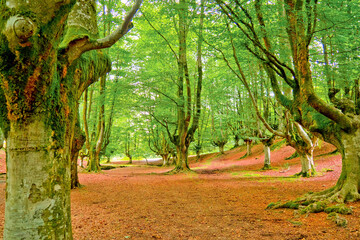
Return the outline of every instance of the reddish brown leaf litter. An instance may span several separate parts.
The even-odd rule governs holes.
[[[308,178],[292,178],[291,176],[300,171],[299,158],[283,160],[294,152],[290,147],[284,147],[271,153],[273,170],[260,171],[264,158],[261,145],[254,146],[252,155],[243,159],[238,159],[245,154],[244,148],[231,150],[224,155],[212,154],[203,157],[200,162],[191,164],[196,173],[172,175],[161,175],[172,167],[163,168],[154,166],[146,166],[140,161],[131,166],[105,171],[99,174],[80,173],[80,180],[84,187],[72,191],[72,215],[74,239],[98,240],[109,239],[294,239],[360,239],[360,203],[349,204],[354,208],[354,214],[344,216],[348,221],[348,227],[339,227],[329,220],[325,220],[328,214],[322,213],[298,216],[288,209],[266,210],[266,206],[271,202],[294,199],[309,191],[321,191],[334,185],[342,169],[339,155],[321,155],[335,150],[329,145],[323,143],[321,148],[316,150],[315,159],[319,176]],[[5,184],[2,177],[0,185],[0,219],[1,231],[3,227]]]

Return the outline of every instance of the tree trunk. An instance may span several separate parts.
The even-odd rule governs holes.
[[[225,154],[224,149],[224,145],[222,144],[219,145],[219,150],[221,154]]]
[[[177,153],[177,155],[175,169],[173,170],[178,171],[190,170],[189,166],[188,165],[188,154],[186,146],[181,147],[179,146],[176,147]]]
[[[129,160],[128,164],[132,164],[132,156],[129,154],[125,155],[129,158]]]
[[[360,128],[356,132],[350,133],[342,133],[342,140],[343,146],[339,149],[341,153],[342,157],[342,171],[337,183],[333,189],[329,189],[332,191],[337,191],[331,197],[331,199],[337,202],[350,201],[355,201],[360,200],[360,196],[359,192],[360,188],[360,155],[359,157],[360,147],[359,143],[360,141]]]
[[[99,126],[98,127],[98,131],[97,136],[98,136],[95,148],[95,156],[94,154],[95,161],[100,167],[100,153],[102,149],[105,132],[105,90],[106,76],[104,76],[100,78],[100,101],[99,118],[98,122]]]
[[[233,148],[235,148],[239,147],[239,143],[240,139],[238,135],[236,134],[235,133],[234,140],[234,144]]]
[[[42,116],[38,114],[28,119],[27,124],[21,124],[11,123],[11,126],[8,138],[7,161],[7,193],[5,211],[4,239],[72,239],[70,213],[70,171],[69,154],[62,148],[58,146],[52,137],[52,128],[46,123],[49,116]]]
[[[270,146],[266,145],[264,145],[264,152],[265,156],[264,161],[264,165],[263,170],[271,169],[271,163]]]
[[[315,172],[315,168],[314,164],[312,150],[311,153],[305,152],[299,152],[300,159],[302,168],[300,173],[298,174],[304,177],[308,177],[313,176]]]
[[[71,155],[71,189],[73,189],[81,186],[79,182],[77,169],[78,165],[77,163],[78,161],[79,152],[83,146],[85,142],[86,138],[84,132],[80,129],[80,125],[78,121],[77,122],[76,126],[75,124],[74,134],[72,142]]]
[[[252,141],[251,140],[246,140],[247,151],[246,155],[249,156],[253,153],[251,151],[251,147]]]
[[[196,161],[197,163],[200,159],[201,155],[201,151],[199,150],[197,151],[196,152]]]
[[[71,189],[74,189],[80,187],[81,185],[79,181],[77,168],[78,166],[77,162],[79,154],[79,152],[77,151],[71,154]]]

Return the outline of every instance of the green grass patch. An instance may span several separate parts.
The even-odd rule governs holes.
[[[289,222],[295,226],[299,226],[303,225],[303,223],[299,221],[297,221],[289,220]]]

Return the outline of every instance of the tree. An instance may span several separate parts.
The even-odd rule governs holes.
[[[1,2],[0,39],[0,56],[1,86],[5,101],[1,105],[5,118],[1,127],[8,137],[7,178],[7,195],[5,211],[4,239],[72,239],[70,215],[70,159],[71,145],[74,133],[77,94],[109,70],[109,60],[98,49],[110,47],[131,28],[131,20],[142,2],[138,0],[117,31],[102,39],[97,39],[97,27],[94,1],[35,1]]]
[[[204,0],[200,1],[200,11],[195,1],[190,1],[180,0],[178,3],[172,2],[173,11],[175,11],[174,18],[174,27],[178,42],[178,52],[176,53],[170,41],[147,19],[148,23],[167,45],[171,51],[176,62],[177,74],[175,84],[177,93],[175,98],[172,98],[167,94],[163,92],[158,92],[172,100],[176,107],[176,120],[175,129],[173,132],[168,123],[157,117],[153,116],[166,130],[171,141],[175,145],[177,155],[175,168],[172,172],[189,171],[188,158],[188,153],[190,144],[194,139],[194,135],[198,127],[201,111],[201,96],[203,75],[202,58],[202,32],[204,17]],[[196,54],[196,83],[194,88],[192,88],[191,79],[189,68],[188,51],[188,42],[189,30],[196,13],[200,13],[198,36]]]
[[[334,3],[327,5],[323,2],[312,1],[288,0],[280,7],[281,12],[286,12],[286,18],[280,18],[280,14],[271,19],[264,9],[264,1],[256,0],[250,14],[250,6],[243,6],[239,2],[235,3],[240,11],[236,10],[228,4],[218,0],[219,4],[228,17],[236,23],[236,26],[252,44],[247,46],[249,51],[265,63],[267,73],[271,81],[273,90],[279,102],[290,110],[295,120],[314,134],[335,145],[341,153],[343,162],[342,171],[336,186],[322,192],[307,195],[297,201],[299,205],[306,204],[305,212],[324,210],[328,203],[335,202],[356,201],[360,199],[359,189],[360,185],[360,178],[358,149],[359,129],[359,107],[356,103],[355,93],[351,99],[351,94],[344,94],[341,99],[336,98],[337,91],[332,91],[332,104],[328,103],[319,96],[314,87],[309,51],[318,22],[317,13],[318,7],[332,6]],[[271,35],[269,31],[269,24],[280,23],[285,23],[288,49],[291,53],[292,65],[288,64],[275,54],[274,44],[271,40]],[[284,96],[279,87],[276,73],[293,90],[292,99]],[[358,7],[350,2],[345,2],[345,6],[351,8]],[[321,209],[314,209],[320,205],[316,202],[322,202]]]

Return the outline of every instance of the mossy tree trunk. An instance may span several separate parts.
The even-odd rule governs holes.
[[[142,1],[137,2],[136,7],[132,9],[121,27],[122,31],[109,39],[93,39],[94,33],[88,27],[96,27],[95,1],[80,1],[71,0],[59,1],[55,0],[43,1],[38,0],[28,1],[0,1],[0,83],[3,94],[0,98],[1,102],[1,120],[6,123],[1,126],[8,136],[7,163],[7,179],[5,213],[4,239],[72,239],[70,208],[70,194],[71,166],[70,157],[74,132],[77,94],[79,89],[109,70],[109,60],[96,51],[84,52],[111,46],[110,40],[114,41],[128,32],[130,21]],[[86,21],[78,14],[82,9],[86,12]],[[69,14],[74,5],[77,9]],[[77,31],[72,31],[73,26]],[[92,66],[87,65],[90,61]]]

